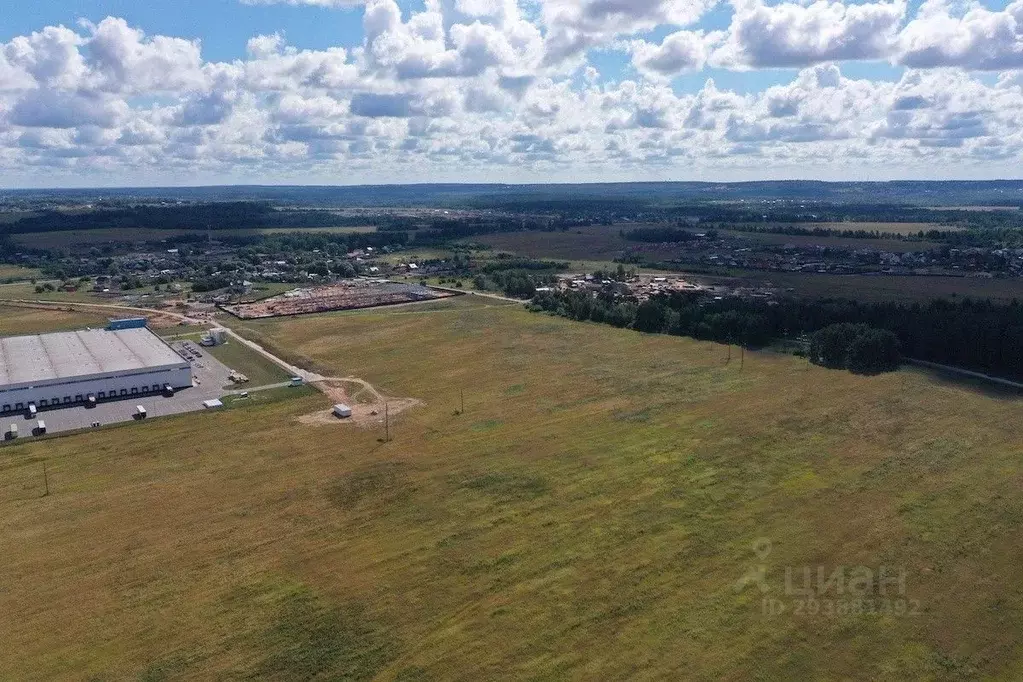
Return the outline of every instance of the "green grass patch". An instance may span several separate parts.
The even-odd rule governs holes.
[[[248,398],[244,398],[239,395],[229,395],[222,398],[225,408],[242,408],[257,405],[266,405],[292,399],[320,395],[314,387],[306,385],[292,387],[288,386],[249,392]],[[234,390],[244,390],[234,386]]]
[[[354,682],[373,679],[397,655],[398,646],[388,632],[370,617],[362,604],[351,601],[336,603],[305,584],[265,584],[235,589],[224,599],[228,608],[244,602],[254,603],[265,621],[264,629],[248,638],[243,644],[258,653],[259,657],[250,669],[236,677],[242,679],[275,680],[331,680]]]
[[[229,339],[227,343],[214,347],[204,348],[203,352],[207,353],[231,369],[248,377],[250,381],[243,386],[231,385],[224,387],[230,389],[239,389],[243,390],[248,387],[254,388],[288,381],[290,375],[273,362],[261,354],[235,339]]]
[[[392,503],[410,494],[410,484],[406,473],[407,465],[402,462],[383,462],[369,465],[346,475],[328,488],[328,497],[333,504],[343,509],[352,509],[365,500],[370,499],[378,506],[382,503]]]
[[[466,489],[477,491],[502,499],[528,500],[548,494],[549,486],[546,480],[541,477],[514,473],[503,473],[493,472],[470,477],[458,482],[459,486]]]
[[[366,617],[364,607],[352,604],[335,606],[304,589],[297,589],[278,607],[274,621],[263,637],[261,648],[268,653],[256,670],[255,678],[274,680],[305,680],[326,679],[356,682],[373,679],[395,655],[395,645]]]

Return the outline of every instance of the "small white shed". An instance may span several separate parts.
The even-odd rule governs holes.
[[[339,404],[334,406],[333,411],[334,416],[340,419],[351,418],[353,413],[351,408],[348,406],[343,404]]]

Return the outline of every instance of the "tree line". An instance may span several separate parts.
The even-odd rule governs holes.
[[[728,297],[717,301],[705,295],[681,292],[656,296],[641,304],[616,297],[610,292],[593,293],[572,291],[539,293],[530,304],[531,310],[548,312],[572,319],[593,321],[650,333],[665,333],[721,342],[740,343],[750,347],[764,347],[776,339],[793,339],[819,331],[836,324],[857,324],[890,332],[897,341],[902,354],[907,357],[965,368],[1014,379],[1023,379],[1023,304],[1016,300],[1006,303],[970,299],[933,301],[928,303],[871,303],[840,299],[785,299],[777,301]]]
[[[203,230],[214,230],[272,228],[311,228],[334,227],[351,221],[364,222],[338,216],[330,212],[314,210],[279,210],[266,202],[219,202],[210,203],[175,205],[141,205],[76,212],[58,211],[44,211],[3,226],[2,231],[11,234],[17,234],[105,228]]]

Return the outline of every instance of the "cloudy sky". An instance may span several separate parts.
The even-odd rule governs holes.
[[[1020,177],[1023,158],[1023,0],[998,3],[885,0],[859,2],[727,0],[90,0],[37,0],[8,3],[0,20],[0,187],[245,183],[511,182],[657,180],[972,178]]]

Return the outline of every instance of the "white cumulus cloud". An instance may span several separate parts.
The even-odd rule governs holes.
[[[964,13],[956,14],[944,0],[927,0],[900,35],[898,61],[908,66],[919,68],[952,66],[978,70],[997,70],[1018,69],[1023,67],[1023,0],[1016,0],[997,12],[972,3]]]
[[[883,59],[892,53],[906,9],[904,0],[859,4],[846,4],[840,1],[820,0],[807,5],[785,2],[775,5],[766,5],[757,0],[736,0],[727,42],[714,54],[713,61],[721,66],[762,68],[781,67],[800,67],[829,61]]]

